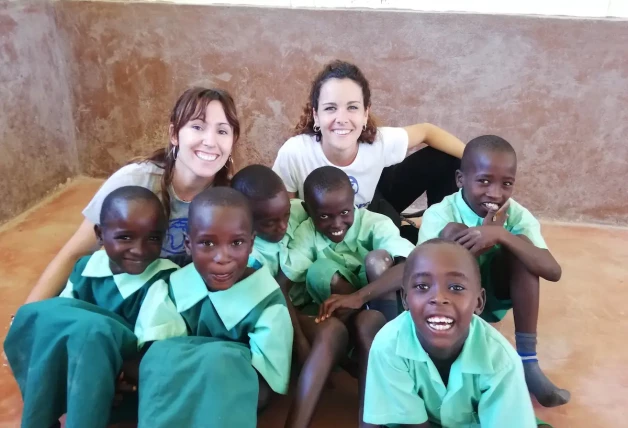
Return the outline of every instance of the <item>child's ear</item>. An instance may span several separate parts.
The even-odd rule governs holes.
[[[455,174],[455,178],[456,184],[459,189],[462,188],[463,188],[463,180],[464,182],[463,174],[461,170],[456,170]]]
[[[184,237],[184,248],[185,246],[186,254],[189,256],[191,256],[191,244],[189,236],[187,232],[185,232],[183,233]]]
[[[94,231],[98,242],[99,246],[103,247],[102,229],[99,225],[95,225],[94,227]]]
[[[484,288],[481,288],[481,291],[478,297],[476,309],[474,311],[475,314],[479,316],[483,311],[485,306],[486,300],[486,292]]]
[[[407,303],[407,296],[406,292],[405,287],[402,287],[401,290],[401,299],[404,310],[407,311],[409,310]]]

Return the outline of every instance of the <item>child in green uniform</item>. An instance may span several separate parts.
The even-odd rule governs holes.
[[[161,308],[154,306],[155,316],[145,320],[161,318],[150,330],[168,332],[158,341],[154,342],[143,358],[140,366],[139,403],[139,427],[244,428],[256,426],[256,410],[268,401],[269,387],[276,393],[285,394],[288,388],[292,348],[293,330],[283,294],[268,268],[263,266],[256,270],[247,266],[254,239],[253,220],[249,202],[241,193],[225,186],[205,190],[194,198],[189,209],[188,232],[185,245],[194,263],[177,271],[170,279],[170,295],[178,313],[167,320]]]
[[[48,427],[57,425],[59,417],[67,412],[66,427],[107,427],[117,379],[123,366],[123,360],[131,360],[138,354],[138,336],[147,333],[141,340],[151,339],[150,332],[143,331],[136,322],[145,304],[153,299],[158,288],[167,289],[166,279],[178,266],[167,260],[159,258],[163,238],[167,229],[167,221],[164,210],[157,196],[147,189],[137,186],[129,186],[116,189],[105,198],[101,212],[100,224],[95,226],[95,232],[104,249],[78,261],[61,296],[55,298],[28,304],[19,309],[4,344],[6,355],[22,393],[24,404],[22,427]]]
[[[368,353],[373,338],[386,321],[382,313],[390,318],[397,315],[396,291],[400,286],[404,259],[415,248],[410,242],[400,237],[399,232],[390,219],[382,215],[354,207],[354,191],[347,175],[340,169],[333,167],[321,167],[313,171],[304,182],[304,206],[310,217],[298,227],[289,246],[288,260],[283,268],[287,277],[294,282],[305,281],[308,292],[314,301],[320,305],[318,316],[301,322],[312,347],[299,378],[295,400],[288,417],[287,427],[306,427],[310,422],[324,385],[332,369],[346,357],[351,336],[357,361],[357,375],[362,403]],[[362,310],[365,304],[382,310]]]
[[[513,307],[516,347],[523,361],[526,380],[529,389],[542,406],[551,407],[567,403],[570,398],[569,392],[554,385],[541,370],[536,355],[536,342],[539,305],[539,277],[554,282],[560,280],[561,268],[549,251],[541,233],[540,224],[529,211],[510,198],[514,188],[517,165],[516,153],[509,143],[500,137],[488,135],[476,138],[467,145],[456,178],[460,191],[446,198],[440,203],[432,206],[425,212],[419,234],[419,243],[439,236],[457,242],[467,248],[478,258],[482,275],[482,286],[486,289],[487,303],[481,317],[490,322],[499,321],[509,309]]]
[[[294,329],[294,350],[299,363],[303,364],[309,353],[310,346],[299,324],[299,315],[295,307],[301,310],[311,301],[303,283],[295,284],[288,280],[283,272],[288,256],[288,244],[293,239],[295,230],[308,216],[302,205],[302,201],[298,199],[290,199],[282,179],[271,169],[262,165],[250,165],[239,171],[233,178],[231,182],[231,187],[243,193],[249,200],[253,213],[254,230],[256,234],[253,251],[249,259],[249,266],[267,266],[279,284],[286,300]]]
[[[407,311],[381,329],[373,342],[369,358],[365,402],[364,421],[376,426],[426,428],[443,427],[490,427],[531,428],[536,427],[531,400],[526,388],[521,360],[505,338],[491,326],[474,314],[481,314],[485,303],[485,293],[481,286],[478,265],[471,254],[460,245],[440,239],[434,239],[418,246],[407,259],[403,279],[403,300]]]

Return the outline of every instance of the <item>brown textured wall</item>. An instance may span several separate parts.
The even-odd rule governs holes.
[[[0,222],[15,216],[34,203],[55,186],[78,172],[78,160],[75,145],[73,119],[71,114],[69,84],[64,69],[64,59],[59,48],[53,9],[50,4],[42,2],[0,2],[0,171],[2,183],[0,187]]]
[[[299,116],[312,77],[323,64],[336,57],[359,63],[373,86],[374,111],[386,125],[405,125],[426,120],[442,126],[465,140],[486,133],[499,134],[515,144],[520,160],[516,197],[541,218],[628,224],[628,21],[555,19],[503,16],[409,13],[377,11],[337,11],[88,2],[59,2],[55,4],[60,28],[70,55],[80,164],[87,175],[106,176],[134,155],[145,153],[163,144],[169,109],[182,89],[190,85],[220,86],[231,91],[236,99],[243,125],[243,140],[236,152],[236,163],[262,162],[269,165]]]

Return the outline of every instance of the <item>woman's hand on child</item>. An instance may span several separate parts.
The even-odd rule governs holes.
[[[315,320],[317,324],[331,317],[336,311],[343,310],[359,310],[364,304],[358,292],[346,295],[339,295],[333,294],[320,305],[318,317]]]

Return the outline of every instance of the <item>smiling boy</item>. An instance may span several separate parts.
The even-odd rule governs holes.
[[[419,243],[438,237],[457,242],[469,250],[478,258],[482,275],[482,286],[486,289],[487,303],[481,315],[487,322],[498,322],[511,307],[514,316],[516,347],[523,362],[527,385],[530,391],[544,407],[553,407],[567,403],[571,397],[569,392],[556,386],[545,376],[538,363],[536,352],[538,314],[539,310],[540,278],[554,282],[560,280],[561,268],[548,249],[541,233],[540,223],[530,212],[511,198],[516,178],[517,160],[513,147],[505,140],[497,136],[487,135],[476,138],[467,144],[463,156],[460,170],[456,172],[456,180],[460,191],[446,198],[440,203],[432,206],[425,212],[419,234]]]

